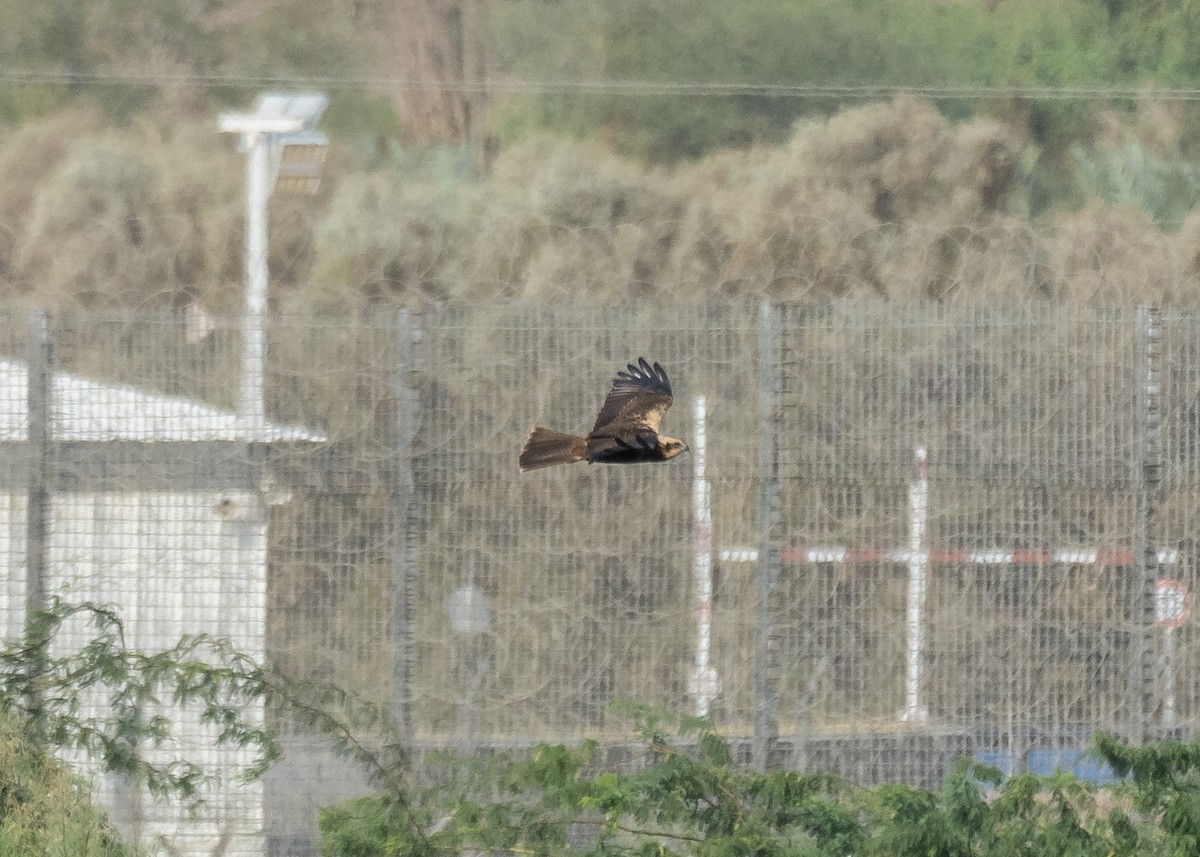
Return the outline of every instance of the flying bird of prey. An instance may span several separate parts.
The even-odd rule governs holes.
[[[519,457],[519,466],[522,471],[585,460],[591,463],[626,463],[669,460],[689,448],[683,441],[658,433],[662,418],[672,403],[672,390],[667,374],[657,362],[652,365],[640,357],[637,365],[628,364],[627,370],[618,372],[590,433],[584,437],[559,432],[540,427],[533,428]]]

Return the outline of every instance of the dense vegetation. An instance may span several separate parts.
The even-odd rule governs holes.
[[[0,855],[38,854],[53,857],[125,857],[131,853],[109,825],[101,812],[93,807],[87,791],[50,755],[33,744],[12,718],[5,716],[0,723]]]
[[[167,799],[170,804],[156,806],[160,819],[178,813],[200,825],[213,819],[213,788],[229,789],[261,775],[281,754],[275,733],[261,724],[264,708],[327,738],[337,752],[364,765],[373,780],[401,800],[405,792],[405,755],[384,713],[334,685],[298,682],[254,661],[225,639],[198,635],[183,635],[176,644],[154,652],[128,647],[124,622],[112,607],[50,599],[44,609],[33,612],[22,638],[0,644],[0,855],[47,855],[53,857],[123,857],[132,853],[102,813],[93,807],[86,783],[73,777],[61,761],[68,760],[80,776],[119,775],[138,800]],[[197,762],[198,741],[249,752],[220,761],[223,770],[215,770],[210,753]],[[179,711],[197,715],[203,735],[177,720]],[[147,845],[151,839],[143,829],[136,847]],[[363,747],[362,736],[370,735],[370,752]],[[171,851],[169,841],[156,842]]]
[[[123,117],[145,112],[200,115],[213,104],[235,101],[261,77],[343,78],[357,85],[339,88],[336,129],[396,130],[377,98],[405,114],[411,85],[490,75],[535,84],[534,93],[498,100],[497,130],[503,135],[545,125],[603,135],[620,147],[670,160],[753,141],[782,142],[797,118],[838,109],[849,95],[819,92],[827,85],[1041,87],[1193,87],[1200,69],[1191,41],[1200,11],[1193,2],[1167,4],[1150,0],[1066,0],[1052,5],[1031,0],[752,0],[737,4],[667,0],[649,6],[632,0],[597,3],[587,0],[355,0],[235,0],[112,2],[93,7],[56,1],[33,10],[11,0],[0,7],[6,26],[0,38],[0,65],[18,81],[32,72],[54,71],[78,76],[71,89],[7,84],[0,93],[0,115],[16,120],[84,97]],[[1094,111],[1086,103],[1054,101],[1006,102],[1003,96],[991,102],[952,102],[952,112],[1004,113],[1021,120],[1039,145],[1075,143]],[[697,98],[555,94],[553,84],[565,81],[808,85],[815,90],[783,98],[754,93]],[[451,39],[445,65],[427,69],[401,55]],[[420,137],[419,116],[400,115],[405,131]],[[114,85],[112,76],[132,75],[137,85]],[[188,77],[217,76],[211,85]]]
[[[323,193],[317,199],[278,197],[271,210],[272,298],[283,310],[358,310],[373,303],[507,296],[546,298],[585,292],[598,299],[730,296],[828,297],[854,293],[939,298],[991,294],[1189,302],[1197,293],[1195,175],[1184,162],[1156,156],[1134,139],[1105,153],[1080,149],[1073,154],[1072,205],[1033,216],[1034,200],[1044,190],[1030,161],[1034,145],[995,119],[952,121],[928,102],[905,97],[799,123],[785,145],[719,152],[672,167],[652,167],[611,153],[598,143],[538,135],[503,149],[486,178],[475,178],[466,160],[447,150],[389,155],[371,169],[356,167],[350,150],[338,147],[327,166]],[[168,128],[149,119],[125,131],[112,128],[99,113],[73,110],[26,123],[0,143],[0,281],[39,305],[178,307],[195,300],[219,312],[238,306],[242,265],[242,165],[232,146],[205,123]]]
[[[591,745],[572,750],[561,745],[541,745],[528,756],[465,765],[447,784],[426,790],[418,801],[398,801],[394,795],[357,799],[322,813],[323,852],[331,857],[458,854],[467,851],[552,855],[759,855],[763,857],[952,857],[1058,857],[1183,857],[1200,849],[1200,806],[1196,776],[1200,768],[1200,744],[1169,742],[1134,749],[1104,734],[1096,737],[1096,753],[1126,781],[1103,789],[1063,771],[1046,778],[1026,773],[1005,779],[998,770],[961,760],[937,793],[896,784],[866,789],[833,776],[782,771],[757,773],[735,763],[728,745],[704,720],[682,718],[676,739],[655,715],[641,712],[639,727],[646,751],[643,769],[626,774],[597,770],[591,763]]]
[[[94,857],[121,857],[134,853],[92,801],[88,781],[96,774],[117,774],[134,790],[145,788],[151,795],[177,797],[179,806],[195,808],[208,780],[216,773],[179,754],[179,742],[165,755],[160,746],[179,737],[179,726],[155,714],[158,701],[166,696],[181,704],[198,705],[204,719],[222,725],[212,733],[216,743],[254,748],[258,752],[257,767],[247,775],[257,776],[279,753],[274,741],[245,709],[246,703],[264,695],[255,685],[262,669],[221,642],[198,637],[182,638],[176,646],[160,652],[139,652],[126,646],[123,621],[110,608],[51,600],[45,609],[33,613],[22,639],[5,641],[0,648],[0,854]],[[61,647],[64,626],[90,624],[87,642],[79,648]],[[65,760],[78,767],[86,757],[91,762],[69,773]]]
[[[442,81],[482,73],[535,86],[474,99],[473,140],[457,139],[429,114],[465,110],[450,97],[415,105],[414,73],[395,58],[397,20],[422,5],[414,0],[300,3],[290,0],[157,0],[132,15],[121,5],[49,4],[35,14],[9,3],[0,63],[12,73],[0,88],[0,284],[40,305],[182,305],[195,300],[216,311],[237,305],[241,272],[243,168],[230,140],[214,132],[218,110],[247,103],[267,79],[324,80],[333,100],[324,124],[335,142],[318,199],[277,199],[272,206],[272,297],[283,309],[355,309],[380,300],[408,302],[485,294],[687,297],[710,292],[825,297],[863,290],[891,297],[989,293],[1191,301],[1196,293],[1192,210],[1200,190],[1194,159],[1200,112],[1154,87],[1192,87],[1199,69],[1188,43],[1195,3],[882,0],[655,4],[528,0],[446,2],[462,61]],[[789,93],[652,93],[563,91],[551,84],[564,81],[805,85]],[[831,85],[992,87],[991,94],[864,100],[869,93],[821,92]],[[1098,87],[1099,93],[1061,98],[1021,95],[1021,87]],[[68,85],[44,78],[46,73],[75,75]]]
[[[739,4],[703,3],[670,0],[650,6],[629,0],[603,4],[561,3],[550,28],[531,25],[546,14],[540,0],[525,0],[499,17],[501,50],[512,44],[520,47],[502,58],[527,76],[588,77],[664,82],[804,85],[789,97],[754,92],[689,100],[667,95],[642,98],[546,98],[537,103],[541,122],[586,131],[607,128],[624,148],[662,158],[693,156],[714,148],[762,140],[782,142],[796,118],[834,111],[856,95],[823,90],[830,86],[1065,87],[1146,82],[1187,83],[1187,72],[1166,58],[1183,55],[1184,35],[1169,28],[1181,12],[1154,12],[1148,3],[1108,4],[1078,0],[1049,4],[1018,0],[1002,2],[932,2],[928,0],[812,0],[803,3],[757,0]],[[1060,147],[1081,130],[1090,110],[1070,102],[1017,102],[1001,97],[986,103],[948,102],[948,110],[960,116],[975,112],[1006,117],[1028,128],[1036,143]],[[1162,26],[1157,47],[1148,29]],[[578,50],[563,51],[563,42],[572,42]]]

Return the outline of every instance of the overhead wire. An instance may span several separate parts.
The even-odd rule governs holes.
[[[911,95],[940,100],[1006,98],[1037,100],[1132,100],[1149,97],[1165,101],[1200,101],[1200,88],[1122,85],[1032,86],[1011,85],[844,83],[814,82],[778,83],[723,81],[664,81],[625,79],[531,79],[508,77],[471,80],[431,79],[365,75],[265,75],[186,72],[182,73],[39,70],[36,69],[0,69],[0,84],[48,85],[175,86],[255,88],[277,86],[343,89],[429,90],[495,94],[657,96],[670,95],[704,97],[743,96],[786,98],[873,98]]]

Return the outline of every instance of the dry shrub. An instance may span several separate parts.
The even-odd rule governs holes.
[[[487,206],[481,227],[504,223],[496,236],[481,228],[471,264],[463,270],[464,277],[489,279],[498,284],[500,293],[534,297],[553,296],[566,290],[615,299],[624,294],[649,295],[664,287],[658,275],[666,266],[684,204],[661,175],[585,142],[537,137],[506,152],[497,161],[486,194]],[[516,211],[519,221],[510,219]]]
[[[1046,294],[1068,299],[1193,300],[1200,275],[1200,255],[1193,251],[1200,219],[1190,218],[1176,237],[1164,236],[1143,214],[1098,204],[1036,224],[1017,211],[1021,141],[1004,125],[986,119],[954,124],[928,103],[902,97],[798,125],[788,146],[721,152],[665,172],[616,156],[599,144],[540,136],[504,150],[486,179],[475,178],[448,155],[406,156],[371,174],[333,167],[318,200],[275,199],[270,210],[272,299],[288,308],[359,309],[376,302],[421,303],[493,297],[594,300],[705,298],[714,295],[824,298],[866,293],[895,298]],[[0,194],[0,253],[11,267],[0,274],[45,305],[183,303],[198,300],[215,309],[233,310],[242,300],[244,173],[242,158],[205,122],[168,131],[150,126],[104,132],[91,114],[71,113],[30,125],[0,146],[0,165],[8,179]]]
[[[164,219],[161,229],[171,260],[171,278],[179,298],[194,297],[213,309],[226,310],[241,303],[244,262],[245,222],[245,166],[228,137],[215,135],[211,123],[185,126],[169,137],[147,132],[143,143],[145,157],[158,164]],[[276,278],[289,252],[278,253],[298,230],[283,228],[285,222],[277,216],[278,207],[273,205],[270,214],[272,276]]]
[[[1175,242],[1157,229],[1149,216],[1142,211],[1114,206],[1096,201],[1078,212],[1058,217],[1052,232],[1044,238],[1053,293],[1057,297],[1071,301],[1159,302],[1178,292],[1177,285],[1184,267],[1174,249]]]
[[[244,292],[246,181],[245,157],[237,152],[230,136],[218,134],[210,121],[180,126],[166,131],[152,127],[141,128],[134,150],[157,169],[163,221],[160,225],[162,251],[170,257],[170,271],[166,289],[173,304],[195,299],[212,309],[226,311],[241,307]],[[269,227],[268,260],[273,297],[276,301],[308,279],[312,263],[312,242],[317,217],[325,198],[275,192],[271,198],[268,214]],[[337,169],[322,170],[323,188],[337,181]]]
[[[711,224],[700,224],[686,235],[683,247],[693,247],[719,262],[713,287],[726,294],[769,294],[779,296],[843,293],[872,280],[872,251],[878,225],[860,199],[843,187],[833,187],[804,159],[795,157],[795,150],[762,152],[739,165],[722,164],[719,170],[694,170],[692,183]],[[702,188],[720,173],[724,174],[709,191]]]
[[[0,184],[0,279],[10,280],[14,273],[12,265],[21,234],[38,188],[55,169],[75,140],[94,132],[102,125],[98,114],[86,108],[72,110],[26,122],[5,139],[0,147],[0,175],[5,179]]]
[[[1014,216],[995,216],[982,222],[914,226],[890,238],[880,266],[880,277],[887,287],[887,294],[894,298],[970,299],[985,296],[1039,295],[1047,293],[1046,271],[1036,232],[1028,222]]]
[[[890,244],[880,272],[889,296],[929,298],[972,297],[982,294],[1031,294],[1040,290],[1037,239],[1029,223],[1006,212],[1015,184],[1018,144],[1009,131],[1000,124],[982,119],[956,128],[946,163],[938,168],[934,183],[942,203],[929,206]]]
[[[1017,143],[1002,125],[984,120],[956,128],[930,105],[906,97],[887,103],[844,112],[826,122],[800,124],[790,145],[762,160],[747,176],[743,193],[728,200],[723,219],[731,243],[726,285],[737,283],[747,290],[789,297],[876,292],[893,296],[941,296],[957,286],[964,268],[980,274],[987,269],[970,258],[985,254],[993,231],[987,223],[1005,209],[1014,185]]]
[[[948,166],[946,178],[952,194],[949,210],[961,218],[974,220],[984,216],[1004,211],[1013,193],[1016,180],[1020,142],[1006,126],[994,121],[981,119],[959,127],[956,131],[954,148]]]
[[[165,211],[160,190],[162,180],[155,166],[146,160],[126,138],[110,135],[80,139],[70,148],[62,162],[37,190],[30,220],[17,252],[17,270],[20,280],[58,304],[74,301],[87,305],[123,302],[143,303],[144,289],[161,290],[169,280],[171,271],[161,230]]]
[[[1187,216],[1172,239],[1173,256],[1178,262],[1177,278],[1164,297],[1165,301],[1173,303],[1196,303],[1196,297],[1200,292],[1200,210]]]
[[[43,306],[148,305],[177,306],[197,298],[219,307],[228,305],[242,278],[244,171],[239,155],[207,124],[165,130],[146,124],[124,132],[100,130],[65,136],[54,122],[42,134],[32,135],[27,142],[11,141],[3,153],[18,161],[32,157],[21,153],[41,141],[57,143],[49,147],[45,164],[25,193],[10,193],[5,202],[19,226],[13,235],[13,281]],[[287,232],[276,228],[273,240]]]
[[[860,292],[940,294],[960,260],[937,258],[947,245],[943,233],[963,218],[983,221],[1005,206],[1012,184],[1016,145],[1001,126],[983,122],[957,129],[928,105],[904,98],[801,126],[789,148],[720,153],[665,174],[617,157],[596,144],[537,136],[502,153],[484,182],[432,180],[426,175],[396,171],[355,179],[342,190],[320,229],[310,296],[324,306],[362,300],[501,296],[550,299],[564,294],[611,301],[627,297],[731,295],[828,296]],[[913,284],[888,285],[888,255],[897,243],[916,241],[905,233],[917,220],[936,216],[940,224],[906,256],[923,266],[908,273]],[[951,207],[945,203],[957,191],[961,198]]]
[[[1138,141],[1150,152],[1165,159],[1179,157],[1183,141],[1187,136],[1188,116],[1194,112],[1190,105],[1180,102],[1168,102],[1150,93],[1143,93],[1137,101],[1135,125],[1133,131]]]
[[[601,146],[576,140],[537,136],[508,149],[496,159],[491,177],[491,184],[515,193],[529,211],[547,224],[565,228],[600,228],[626,220],[630,214],[642,214],[639,197],[649,189],[647,171],[635,163],[615,156]]]
[[[443,189],[434,184],[409,181],[402,172],[350,176],[333,195],[328,212],[318,226],[315,238],[315,267],[307,285],[306,300],[316,308],[351,308],[362,302],[391,298],[420,304],[422,299],[443,299],[451,295],[445,269],[452,257],[465,249],[469,238],[463,228],[464,214],[471,208],[472,196],[464,187]]]
[[[309,298],[324,306],[392,298],[414,301],[493,296],[549,298],[583,291],[594,297],[617,299],[626,293],[648,294],[659,287],[658,272],[665,266],[681,204],[658,177],[586,143],[538,138],[507,151],[497,160],[493,174],[482,183],[463,176],[431,177],[397,168],[347,180],[336,195],[317,235],[316,263]]]
[[[945,189],[942,171],[949,160],[954,141],[952,125],[931,104],[906,97],[840,113],[825,123],[801,123],[786,152],[798,176],[807,173],[814,182],[830,185],[861,201],[873,217],[884,223],[909,221],[929,207],[945,205]]]
[[[707,201],[693,199],[686,202],[669,248],[664,267],[659,274],[660,281],[671,294],[684,298],[701,297],[717,292],[732,293],[729,278],[724,274],[730,256],[731,246],[712,207]]]
[[[955,258],[955,263],[942,294],[966,297],[1042,296],[1049,293],[1048,275],[1036,234],[1028,222],[1017,217],[1005,216],[962,232]]]
[[[728,271],[734,248],[731,225],[741,210],[740,199],[763,164],[773,152],[761,146],[746,150],[718,152],[694,163],[680,165],[669,178],[671,190],[684,204],[662,278],[674,294],[703,297],[715,293],[733,294],[743,287]]]
[[[880,237],[879,223],[866,211],[861,199],[843,190],[831,188],[810,188],[804,191],[784,185],[774,186],[769,180],[761,181],[745,202],[750,210],[738,221],[727,275],[751,294],[764,293],[775,297],[838,296],[865,287],[880,289],[876,273]]]

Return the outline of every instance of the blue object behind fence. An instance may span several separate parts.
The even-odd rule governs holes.
[[[1071,771],[1077,778],[1102,785],[1118,781],[1111,767],[1099,760],[1087,755],[1087,750],[1078,748],[1058,748],[1054,749],[1030,749],[1027,754],[1027,770],[1035,774],[1049,776],[1057,770]],[[1019,771],[1017,751],[1008,750],[996,750],[976,753],[975,758],[978,762],[1000,769],[1007,778]]]

